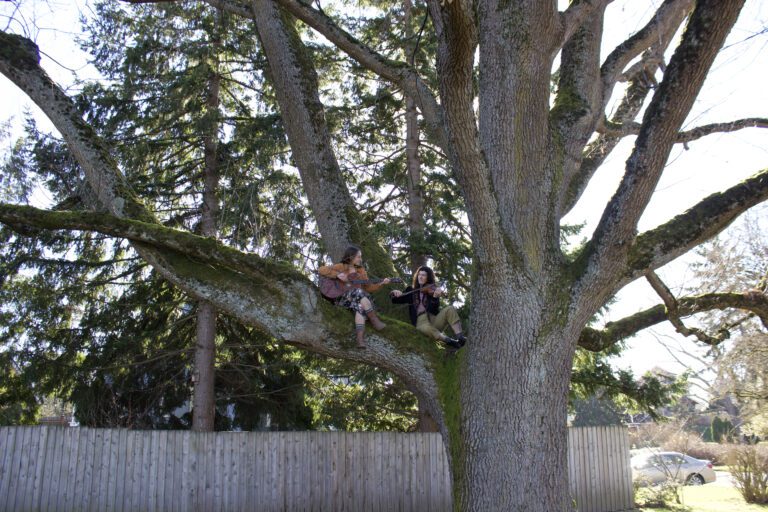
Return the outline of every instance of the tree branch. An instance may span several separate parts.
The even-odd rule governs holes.
[[[675,217],[662,225],[638,235],[632,244],[628,256],[627,273],[629,281],[641,276],[648,270],[658,268],[669,262],[722,231],[742,213],[753,206],[768,199],[768,168],[739,184],[721,193],[712,194],[687,211]]]
[[[613,88],[623,72],[625,67],[635,58],[648,49],[653,47],[662,53],[694,4],[694,0],[665,0],[660,6],[650,21],[638,32],[618,46],[609,54],[601,68],[601,74],[603,86],[603,107],[609,101]]]
[[[657,69],[663,68],[663,56],[673,37],[692,5],[692,0],[676,1],[666,2],[660,6],[652,19],[641,31],[621,45],[607,58],[600,71],[599,106],[594,108],[595,115],[603,115],[617,81],[628,81],[629,85],[623,98],[611,120],[611,124],[632,123],[640,111],[648,94],[657,84],[654,76]],[[560,202],[561,216],[566,215],[574,206],[583,193],[590,179],[621,140],[621,136],[604,133],[587,146],[581,155],[566,153],[567,157],[579,164],[578,169],[567,171]],[[589,129],[602,132],[601,117],[594,117]],[[622,70],[631,60],[642,53],[642,58],[626,72]],[[591,130],[585,137],[592,136]]]
[[[562,208],[561,215],[566,215],[576,204],[585,190],[590,180],[621,140],[622,137],[601,133],[596,139],[585,147],[579,169],[574,173],[562,197]],[[648,94],[652,90],[652,86],[644,76],[638,76],[631,80],[624,96],[609,124],[619,125],[632,122],[640,111]],[[598,122],[597,130],[599,133],[601,129]]]
[[[667,309],[662,303],[614,322],[607,323],[603,329],[584,328],[578,342],[582,348],[595,352],[604,350],[622,340],[630,337],[642,330],[670,319]],[[762,319],[768,319],[768,296],[760,293],[749,292],[745,293],[714,293],[677,299],[677,314],[682,317],[692,315],[696,313],[718,309],[735,308],[753,312]],[[723,339],[717,339],[718,344],[728,337],[723,335]]]
[[[467,213],[472,232],[476,256],[481,267],[491,268],[506,259],[506,249],[503,243],[499,204],[491,189],[492,178],[487,163],[483,157],[474,105],[474,58],[478,43],[478,32],[472,2],[457,0],[444,5],[438,0],[430,0],[428,4],[438,40],[437,69],[440,82],[440,94],[445,110],[445,122],[449,144],[444,148],[466,199]]]
[[[687,143],[715,133],[725,133],[732,132],[748,128],[768,128],[768,119],[764,118],[747,118],[728,122],[714,123],[698,127],[678,133],[675,139],[675,143]],[[609,136],[622,138],[631,135],[636,135],[640,132],[641,124],[634,122],[621,123],[623,124],[606,123],[601,132]]]
[[[557,208],[563,207],[564,202],[562,196],[568,193],[569,189],[567,185],[570,177],[577,173],[584,157],[583,150],[594,130],[596,123],[603,117],[602,98],[602,88],[600,82],[600,51],[604,20],[605,3],[601,1],[602,7],[598,12],[592,11],[588,19],[568,39],[562,50],[557,91],[554,104],[550,112],[550,130],[554,132],[550,139],[550,154],[563,154],[563,174],[566,178],[558,191]],[[583,6],[585,2],[572,4],[571,8]],[[558,210],[558,219],[562,216]]]
[[[697,328],[690,328],[685,326],[681,319],[677,300],[669,289],[654,271],[650,270],[646,272],[646,279],[652,287],[662,299],[665,305],[669,321],[675,327],[676,331],[684,336],[694,336],[701,341],[710,345],[717,345],[728,337],[728,331],[721,331],[715,336],[711,336]]]
[[[39,48],[30,40],[21,36],[0,32],[0,72],[20,88],[46,115],[63,136],[74,156],[83,169],[87,179],[101,206],[117,216],[124,216],[152,222],[153,217],[135,197],[120,172],[106,145],[95,133],[91,126],[84,122],[81,115],[69,97],[52,81],[39,65]]]
[[[597,11],[603,13],[608,4],[614,0],[582,0],[578,2],[574,2],[561,14],[561,18],[564,30],[562,40],[563,44],[570,39],[575,32],[581,27],[585,20],[589,19]]]
[[[442,109],[433,93],[414,69],[406,63],[389,59],[376,52],[344,30],[325,13],[297,0],[272,0],[292,15],[308,25],[365,68],[403,89],[406,94],[414,99],[428,126],[430,134],[445,151],[447,140],[442,121]],[[239,2],[228,0],[204,0],[210,5],[224,9],[247,18],[254,19],[254,14]]]
[[[256,255],[241,252],[221,244],[213,238],[202,237],[191,233],[166,227],[156,223],[149,223],[115,216],[102,212],[78,211],[50,211],[23,205],[0,204],[0,221],[24,235],[31,234],[30,230],[48,230],[53,229],[93,231],[119,238],[123,238],[159,249],[167,249],[180,252],[205,263],[224,266],[236,271],[247,273],[262,273],[265,262]]]
[[[606,289],[599,284],[610,281],[620,269],[619,261],[625,261],[634,240],[637,223],[648,204],[664,168],[675,139],[675,135],[690,111],[718,51],[736,20],[745,0],[701,0],[697,3],[680,45],[675,52],[660,84],[644,116],[643,124],[632,153],[628,160],[624,177],[616,193],[606,208],[589,246],[591,262],[585,267],[590,269],[586,284],[588,289],[594,285]]]
[[[354,348],[352,320],[346,311],[332,306],[320,296],[317,288],[304,276],[288,265],[277,263],[227,247],[215,240],[149,223],[121,218],[102,213],[86,212],[46,211],[27,206],[1,204],[0,221],[14,228],[89,230],[129,239],[141,249],[142,255],[160,274],[195,298],[207,300],[220,310],[226,312],[282,342],[323,355],[370,364],[387,369],[402,378],[417,395],[428,403],[430,412],[445,431],[445,419],[438,401],[438,393],[433,371],[445,363],[442,352],[409,325],[389,319],[387,330],[369,335],[368,349],[364,351]]]

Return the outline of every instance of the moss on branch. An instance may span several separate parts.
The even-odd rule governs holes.
[[[29,206],[0,204],[0,221],[22,234],[29,234],[31,229],[44,229],[55,230],[60,229],[94,231],[144,244],[155,248],[173,250],[193,258],[201,262],[223,265],[241,272],[278,277],[282,276],[306,279],[289,265],[263,259],[253,254],[247,254],[226,246],[213,239],[151,223],[117,217],[103,212],[77,211],[52,211],[39,209]]]
[[[618,342],[634,335],[640,331],[669,319],[669,313],[666,307],[661,304],[616,321],[607,323],[602,330],[587,327],[582,331],[578,344],[583,348],[594,352],[598,352],[606,349]],[[689,316],[699,312],[721,309],[733,308],[750,311],[758,316],[768,325],[768,296],[762,293],[749,292],[745,293],[713,293],[677,299],[677,316]]]
[[[723,192],[712,194],[690,209],[654,229],[641,234],[636,238],[628,256],[628,270],[631,275],[658,267],[715,235],[721,231],[746,210],[768,198],[768,170],[764,170],[757,174]]]
[[[39,48],[36,44],[27,38],[19,35],[0,32],[0,59],[19,69],[32,69],[39,66],[40,58]]]

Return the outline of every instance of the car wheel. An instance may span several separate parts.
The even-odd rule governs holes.
[[[704,478],[701,475],[697,474],[693,474],[688,477],[686,481],[686,485],[696,486],[705,484]]]

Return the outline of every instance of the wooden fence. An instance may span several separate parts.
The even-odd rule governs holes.
[[[452,506],[448,466],[439,434],[296,432],[195,433],[187,431],[145,431],[52,427],[0,427],[0,511],[184,511],[384,511],[450,511]],[[569,433],[569,472],[572,492],[580,511],[609,512],[632,509],[632,492],[627,435],[622,427],[572,429]]]

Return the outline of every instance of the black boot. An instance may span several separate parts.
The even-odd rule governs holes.
[[[459,349],[463,346],[462,345],[457,339],[451,338],[447,336],[443,336],[445,337],[442,340],[447,346],[453,349]]]

